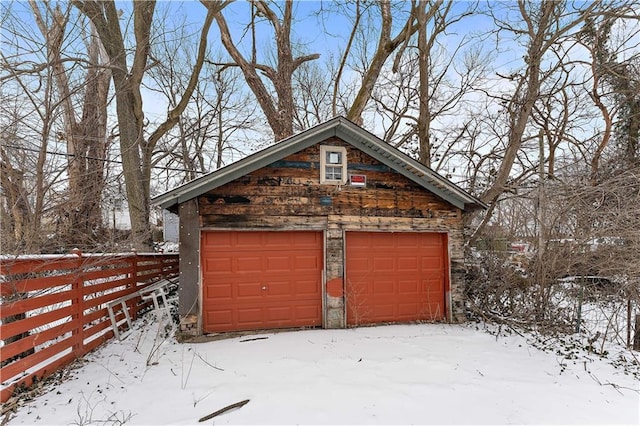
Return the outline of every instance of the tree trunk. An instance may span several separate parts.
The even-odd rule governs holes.
[[[90,63],[85,78],[81,120],[78,121],[72,97],[72,88],[62,60],[62,49],[68,22],[68,13],[63,13],[58,4],[53,10],[48,11],[53,18],[50,26],[44,19],[40,4],[30,0],[30,4],[37,24],[46,41],[47,58],[51,66],[63,112],[64,132],[57,136],[66,141],[68,158],[68,182],[67,200],[61,225],[58,229],[58,236],[60,243],[75,246],[90,244],[96,231],[102,228],[102,218],[100,206],[104,184],[103,176],[105,165],[104,159],[106,154],[106,120],[110,74],[108,70],[99,68],[102,47],[93,25],[89,24],[91,28],[87,44],[88,58]]]
[[[92,34],[89,44],[89,58],[94,65],[89,68],[85,80],[85,88],[83,113],[80,123],[81,133],[84,137],[84,141],[82,153],[87,157],[83,160],[85,180],[82,188],[86,198],[80,210],[80,216],[84,218],[86,236],[90,236],[103,227],[101,203],[102,195],[105,186],[104,175],[106,164],[105,160],[109,143],[107,136],[107,107],[111,73],[106,69],[99,68],[101,54],[103,48],[92,24]]]
[[[24,172],[16,169],[12,167],[8,159],[4,150],[0,149],[0,186],[5,197],[11,213],[11,226],[15,243],[25,242],[30,227],[29,223],[32,215],[27,195],[27,191],[24,187]],[[17,247],[10,248],[7,252],[14,251]]]
[[[254,54],[249,62],[238,49],[233,41],[226,21],[220,10],[216,11],[215,18],[219,28],[223,45],[242,72],[248,85],[254,94],[273,132],[275,141],[285,139],[293,134],[293,121],[295,110],[295,104],[293,100],[292,75],[299,66],[305,62],[319,58],[318,53],[294,58],[291,49],[290,35],[293,9],[293,1],[285,2],[284,14],[281,20],[264,1],[252,1],[254,6],[271,24],[276,34],[277,62],[277,69],[266,65],[256,63]],[[258,70],[271,81],[275,89],[277,100],[272,96],[271,91],[267,88],[259,75]],[[204,3],[211,10],[211,4]]]
[[[363,124],[362,115],[368,102],[371,98],[371,94],[386,61],[396,49],[402,45],[406,45],[419,28],[420,24],[416,22],[416,16],[417,12],[415,7],[413,7],[409,17],[397,35],[393,39],[391,32],[394,26],[390,0],[381,0],[378,2],[381,13],[381,18],[380,33],[377,47],[370,64],[363,76],[361,86],[347,114],[347,118],[358,124]],[[422,19],[426,22],[434,16],[438,9],[442,4],[444,0],[436,0],[430,7],[426,1],[420,2],[417,8],[424,8],[429,7],[429,11],[425,12]],[[402,53],[402,49],[397,55],[398,59]]]
[[[151,44],[151,33],[156,1],[133,1],[133,29],[135,41],[135,50],[131,66],[127,62],[128,50],[125,45],[123,33],[120,27],[120,14],[114,2],[105,2],[94,0],[74,0],[73,4],[93,22],[111,62],[116,102],[116,113],[118,121],[120,148],[132,233],[131,240],[133,247],[143,250],[151,249],[152,238],[149,220],[150,212],[150,181],[153,162],[153,152],[158,140],[176,124],[197,84],[206,51],[208,33],[214,14],[227,5],[228,1],[216,2],[205,2],[208,11],[201,31],[197,57],[187,86],[177,106],[168,112],[166,120],[157,127],[146,141],[144,131],[144,116],[141,86],[147,68]]]
[[[539,10],[526,10],[527,3],[523,0],[519,0],[518,5],[520,12],[528,30],[529,44],[525,58],[527,67],[508,105],[508,110],[510,121],[510,126],[506,151],[494,181],[487,191],[480,197],[483,202],[490,204],[496,202],[502,193],[507,189],[507,183],[517,154],[522,144],[522,139],[534,105],[540,95],[541,75],[541,66],[544,55],[557,41],[563,35],[586,19],[597,4],[596,2],[588,6],[573,20],[561,21],[564,4],[551,1],[545,1],[539,4]]]
[[[122,163],[132,235],[132,244],[134,248],[144,250],[149,248],[151,244],[151,234],[148,220],[149,214],[147,197],[145,195],[143,174],[141,168],[140,141],[143,137],[141,124],[136,118],[136,109],[134,105],[130,81],[120,72],[114,72],[114,84],[116,92],[116,112],[118,120],[120,149],[122,159]]]
[[[517,154],[522,144],[522,139],[535,102],[538,98],[540,89],[540,66],[545,52],[544,48],[552,15],[556,6],[555,2],[547,1],[540,4],[540,20],[535,29],[530,25],[530,43],[527,53],[527,68],[523,78],[520,82],[508,106],[510,125],[507,147],[495,179],[493,183],[481,197],[482,201],[488,204],[496,202],[499,196],[507,189],[506,184],[508,180]],[[527,22],[531,22],[531,16],[522,16]]]
[[[429,65],[429,46],[427,40],[427,27],[426,0],[420,0],[418,9],[416,14],[418,23],[418,44],[419,90],[419,112],[417,126],[417,132],[419,148],[419,156],[418,161],[428,167],[431,166],[430,124],[431,116],[429,106],[429,86],[430,82]]]

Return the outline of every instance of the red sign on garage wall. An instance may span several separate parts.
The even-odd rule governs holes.
[[[362,187],[366,186],[366,176],[364,175],[350,175],[350,182],[351,186],[358,186]]]

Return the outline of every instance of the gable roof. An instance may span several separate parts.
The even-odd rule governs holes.
[[[434,171],[391,146],[379,138],[343,117],[336,117],[300,133],[292,136],[236,162],[202,176],[155,197],[151,200],[154,204],[166,209],[189,200],[259,169],[267,166],[290,155],[321,142],[331,137],[337,137],[374,158],[399,173],[457,207],[466,210],[477,208],[488,208],[484,203]]]

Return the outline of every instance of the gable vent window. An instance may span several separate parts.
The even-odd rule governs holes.
[[[333,146],[321,146],[320,148],[321,170],[320,183],[325,184],[345,184],[347,176],[347,155],[346,148]]]

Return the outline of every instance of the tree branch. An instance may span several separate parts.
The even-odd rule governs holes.
[[[195,64],[188,83],[181,98],[176,107],[169,111],[167,115],[167,119],[160,125],[156,129],[149,138],[148,144],[151,151],[154,148],[158,140],[177,123],[181,115],[186,108],[193,93],[198,83],[200,72],[204,63],[204,58],[206,53],[208,33],[214,18],[214,15],[224,8],[229,2],[215,2],[213,6],[208,8],[204,23],[201,32],[197,56]]]

